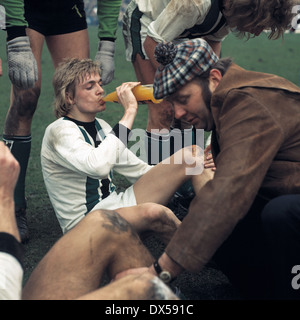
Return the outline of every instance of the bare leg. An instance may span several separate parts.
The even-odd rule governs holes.
[[[204,153],[198,146],[197,148],[197,152],[195,155],[192,147],[187,147],[177,152],[169,158],[155,166],[137,181],[134,185],[134,190],[138,204],[146,202],[154,202],[166,205],[179,186],[189,179],[191,179],[196,193],[213,177],[213,171],[210,169],[203,169]]]
[[[41,88],[41,58],[44,39],[43,35],[31,29],[27,29],[27,35],[29,36],[32,50],[37,62],[38,68],[38,80],[36,83],[34,88],[26,90],[22,90],[17,88],[13,86],[11,92],[11,104],[7,114],[5,123],[4,134],[10,136],[25,136],[30,135],[31,131],[31,125],[33,116],[36,109]]]
[[[111,211],[97,210],[88,214],[77,226],[62,237],[45,256],[35,269],[25,286],[23,292],[23,299],[75,299],[92,292],[98,289],[104,272],[107,271],[111,279],[121,271],[137,267],[145,267],[151,265],[153,258],[146,248],[142,244],[138,236],[133,230],[129,223],[124,220],[118,213]],[[135,292],[128,290],[128,298],[133,298]],[[123,290],[124,294],[123,299],[127,299],[126,290]],[[132,284],[128,283],[132,290]],[[137,290],[137,294],[140,294],[140,290]]]
[[[34,87],[27,90],[23,90],[13,86],[11,90],[11,102],[6,117],[4,129],[3,139],[10,148],[12,153],[19,163],[21,168],[19,178],[14,193],[15,210],[18,228],[20,233],[22,242],[26,242],[29,238],[29,231],[27,226],[26,209],[27,205],[25,195],[25,181],[27,168],[31,150],[31,127],[33,116],[37,107],[39,97],[41,88],[41,57],[44,40],[44,36],[30,29],[27,29],[27,33],[30,39],[32,50],[37,62],[38,70],[38,81],[36,82]]]
[[[142,237],[148,236],[150,234],[154,234],[160,237],[163,242],[167,244],[175,233],[181,222],[180,221],[169,208],[155,203],[143,203],[136,206],[124,208],[120,208],[116,210],[125,220],[129,222],[132,226],[140,235]]]
[[[51,36],[47,37],[46,41],[49,51],[51,55],[54,67],[57,68],[58,64],[64,59],[73,57],[81,59],[84,58],[89,58],[89,44],[88,29],[75,32],[66,34]]]

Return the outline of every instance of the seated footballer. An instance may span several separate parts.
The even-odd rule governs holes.
[[[90,212],[97,209],[115,210],[134,227],[137,232],[148,230],[157,231],[168,241],[180,222],[171,210],[165,207],[174,193],[185,182],[191,179],[196,193],[206,181],[210,180],[214,173],[212,169],[203,169],[204,162],[203,149],[197,146],[195,155],[195,148],[189,147],[180,150],[169,158],[168,163],[160,163],[152,167],[140,159],[127,148],[128,137],[138,110],[138,104],[131,90],[140,83],[128,81],[117,88],[118,98],[124,109],[123,116],[113,128],[102,119],[96,118],[96,114],[105,110],[104,93],[102,86],[99,66],[90,59],[69,59],[60,64],[53,77],[53,83],[55,94],[55,112],[58,119],[47,127],[43,140],[41,154],[41,161],[44,180],[51,201],[63,232],[64,233],[72,228]],[[118,192],[112,181],[112,174],[114,170],[129,180],[133,184],[123,192]],[[193,173],[197,168],[197,174]]]

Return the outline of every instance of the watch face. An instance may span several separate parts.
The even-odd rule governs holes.
[[[171,280],[171,274],[167,271],[162,271],[159,276],[162,281],[166,283],[170,282]]]

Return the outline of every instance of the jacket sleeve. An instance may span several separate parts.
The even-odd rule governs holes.
[[[118,19],[120,11],[120,9],[122,1],[120,0],[98,0],[97,3],[97,13],[99,22],[98,29],[98,38],[101,39],[116,39],[116,33],[118,26]]]
[[[280,147],[284,138],[278,119],[273,118],[267,110],[253,96],[238,90],[232,90],[224,101],[217,126],[217,132],[220,149],[216,159],[216,172],[213,180],[209,181],[195,198],[190,207],[187,215],[166,249],[166,253],[188,271],[197,272],[209,261],[217,249],[230,234],[236,225],[247,213],[254,200],[271,163]]]

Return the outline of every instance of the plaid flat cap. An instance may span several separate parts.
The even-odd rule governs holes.
[[[160,64],[160,65],[155,74],[153,86],[153,94],[156,99],[161,99],[172,94],[180,87],[184,85],[195,77],[200,75],[206,71],[218,61],[218,58],[205,40],[198,38],[192,40],[188,40],[176,45],[171,42],[158,44],[155,50],[155,58]]]

